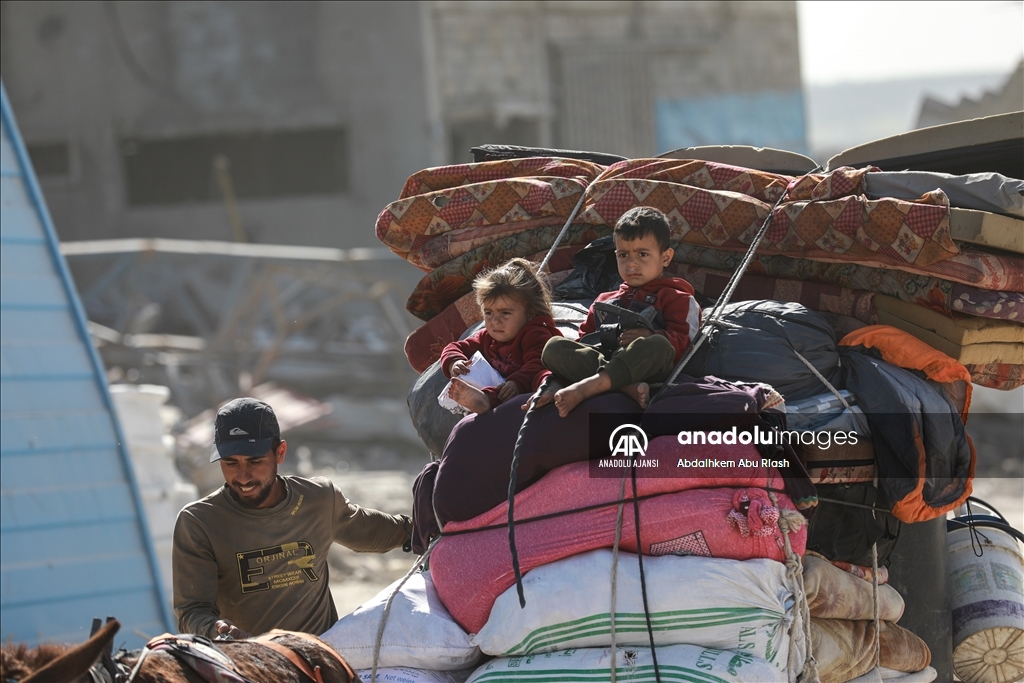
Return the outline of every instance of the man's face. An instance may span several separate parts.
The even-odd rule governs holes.
[[[254,508],[266,507],[277,478],[278,466],[283,462],[286,451],[286,443],[282,441],[276,452],[271,449],[261,456],[252,456],[236,455],[223,458],[218,461],[231,497],[243,507]]]
[[[661,251],[654,235],[645,235],[639,239],[633,240],[627,240],[615,237],[615,254],[619,274],[625,283],[632,287],[638,287],[661,277],[664,269],[671,262],[674,252],[671,248]]]

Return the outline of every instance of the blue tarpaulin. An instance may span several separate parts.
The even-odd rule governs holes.
[[[802,90],[784,92],[768,91],[749,93],[733,93],[682,99],[663,99],[656,102],[655,108],[657,143],[658,152],[662,153],[681,148],[710,145],[749,145],[757,147],[769,147],[807,154],[806,122]]]

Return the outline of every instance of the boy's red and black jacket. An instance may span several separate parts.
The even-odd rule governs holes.
[[[660,315],[655,324],[663,328],[655,332],[668,338],[676,350],[675,362],[678,362],[692,341],[699,328],[701,311],[693,295],[695,290],[685,279],[674,277],[662,277],[635,288],[623,283],[617,291],[601,293],[595,301],[613,303],[621,307],[635,309],[653,305]],[[591,306],[588,316],[579,329],[580,336],[597,331],[593,306]]]
[[[459,360],[469,360],[476,351],[480,351],[493,368],[507,380],[516,382],[523,391],[535,391],[547,373],[541,360],[541,355],[547,340],[554,336],[563,336],[550,316],[539,315],[532,318],[514,339],[506,343],[496,342],[483,328],[466,339],[449,343],[442,352],[440,357],[442,372],[450,378],[450,366]]]

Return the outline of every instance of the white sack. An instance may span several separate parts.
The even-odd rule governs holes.
[[[461,671],[441,671],[399,667],[382,668],[378,667],[375,683],[464,683],[473,672],[472,668]],[[371,677],[372,669],[355,670],[363,683],[371,683]]]
[[[574,649],[524,657],[495,659],[479,667],[465,683],[513,683],[517,681],[558,681],[562,683],[600,683],[610,680],[611,648],[596,649]],[[694,681],[724,683],[780,683],[780,673],[775,667],[749,654],[687,645],[673,645],[657,648],[658,671],[662,681]],[[617,680],[630,683],[655,683],[656,679],[650,648],[617,648],[616,655]]]
[[[784,669],[787,665],[793,597],[785,582],[785,565],[768,559],[736,560],[671,556],[643,557],[649,607],[656,646],[682,643],[745,652]],[[514,585],[497,598],[485,626],[471,640],[486,654],[509,656],[585,647],[610,646],[611,567],[612,551],[602,548],[535,568],[523,577],[527,607],[521,610]],[[635,554],[619,553],[616,617],[616,639],[618,644],[642,647],[648,643],[637,558]]]
[[[471,643],[467,634],[452,618],[439,599],[427,571],[411,576],[392,603],[382,640],[378,667],[406,667],[445,671],[464,669],[475,666],[481,658],[480,650]],[[370,669],[373,665],[374,642],[387,599],[399,582],[395,582],[351,613],[343,617],[320,637],[345,658],[353,669]]]

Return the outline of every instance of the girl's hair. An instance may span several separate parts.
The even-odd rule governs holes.
[[[514,258],[497,268],[484,272],[475,279],[473,285],[478,305],[482,306],[487,302],[500,297],[514,298],[525,305],[528,319],[538,315],[553,317],[551,307],[551,295],[546,285],[537,274],[532,263],[522,258]]]

